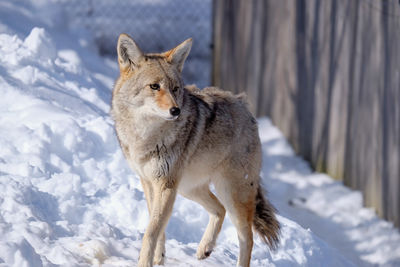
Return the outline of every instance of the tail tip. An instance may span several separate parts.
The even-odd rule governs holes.
[[[259,188],[256,199],[256,210],[253,222],[254,227],[256,231],[262,240],[268,245],[271,250],[275,250],[278,248],[280,240],[280,225],[275,215],[276,209],[264,198],[261,187]]]

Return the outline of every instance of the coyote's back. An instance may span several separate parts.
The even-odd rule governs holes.
[[[162,54],[144,54],[129,36],[121,35],[117,46],[120,75],[113,90],[112,113],[115,122],[116,132],[125,156],[133,169],[141,178],[150,214],[150,222],[143,239],[139,262],[139,266],[152,266],[152,264],[163,264],[165,256],[165,237],[164,230],[171,213],[176,192],[197,202],[207,210],[210,216],[208,225],[197,250],[197,258],[202,259],[208,257],[213,249],[227,209],[238,232],[240,251],[238,266],[249,266],[253,241],[252,228],[256,230],[264,241],[272,248],[276,247],[279,239],[279,225],[274,213],[274,209],[265,198],[260,185],[259,176],[261,165],[261,148],[256,121],[247,108],[247,103],[243,95],[237,96],[213,87],[200,90],[193,86],[185,88],[181,79],[181,73],[184,62],[191,48],[191,39],[187,40],[175,48]],[[209,189],[210,182],[214,184],[216,196]]]

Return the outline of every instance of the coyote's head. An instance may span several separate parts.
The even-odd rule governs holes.
[[[185,61],[190,51],[192,43],[191,38],[185,41],[176,47],[166,52],[158,54],[144,54],[131,37],[126,34],[120,34],[117,47],[120,76],[117,81],[116,88],[118,87],[118,98],[126,104],[135,109],[135,113],[144,115],[157,116],[167,120],[174,120],[180,115],[183,99],[183,84],[181,76],[181,72]]]

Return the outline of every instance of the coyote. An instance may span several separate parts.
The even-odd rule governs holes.
[[[203,259],[211,255],[223,222],[226,209],[237,230],[240,250],[237,266],[249,266],[253,242],[252,227],[273,250],[279,242],[279,224],[274,214],[275,210],[264,196],[260,185],[261,151],[257,122],[248,110],[245,95],[237,95],[212,87],[201,90],[193,86],[184,87],[181,75],[182,68],[192,46],[192,40],[188,39],[176,47],[166,52],[158,54],[144,54],[132,38],[126,34],[120,34],[117,46],[120,75],[114,85],[111,111],[121,148],[131,168],[139,175],[144,191],[150,216],[150,221],[143,237],[138,266],[163,265],[165,256],[165,228],[172,211],[177,193],[202,205],[209,212],[209,222],[197,250],[197,259]],[[216,195],[210,191],[209,186],[212,182]]]

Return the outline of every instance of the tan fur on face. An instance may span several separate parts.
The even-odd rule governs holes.
[[[172,108],[172,107],[176,107],[177,105],[170,92],[162,88],[161,87],[160,91],[156,92],[155,99],[156,103],[161,109],[168,110]]]

